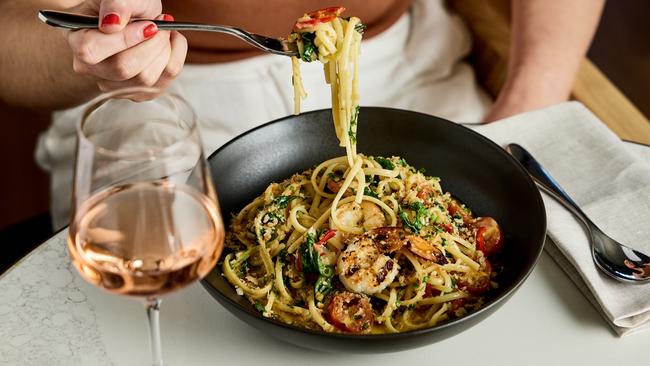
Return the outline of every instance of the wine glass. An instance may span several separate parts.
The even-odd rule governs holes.
[[[68,245],[74,266],[86,281],[111,293],[141,298],[145,301],[150,327],[150,337],[154,365],[162,365],[159,325],[160,296],[185,286],[205,276],[215,265],[223,248],[224,226],[202,148],[194,112],[181,97],[151,88],[128,88],[103,95],[91,102],[77,127],[78,141],[76,153],[72,219],[69,230]]]

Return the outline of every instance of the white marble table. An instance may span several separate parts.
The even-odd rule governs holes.
[[[161,319],[164,357],[168,365],[350,365],[455,365],[478,361],[480,365],[540,365],[573,364],[604,365],[641,364],[650,342],[650,331],[621,338],[616,336],[597,312],[547,254],[543,253],[530,277],[506,304],[494,314],[466,332],[433,345],[405,352],[373,355],[325,354],[296,347],[272,338],[241,322],[225,310],[198,284],[166,297],[163,303]],[[0,277],[0,365],[150,365],[147,324],[143,307],[136,301],[107,294],[85,283],[70,264],[65,245],[66,230],[53,237]]]

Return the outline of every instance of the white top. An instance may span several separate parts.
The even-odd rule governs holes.
[[[206,292],[199,283],[164,298],[161,314],[162,343],[165,360],[169,365],[347,365],[354,363],[358,365],[443,365],[466,364],[476,360],[481,365],[551,365],[555,364],[598,365],[639,365],[650,341],[650,331],[619,338],[547,254],[543,253],[535,269],[518,291],[496,312],[474,327],[458,335],[428,346],[404,352],[373,355],[328,354],[299,348],[270,337],[234,317]],[[134,300],[108,294],[86,283],[72,267],[66,249],[66,230],[45,243],[0,278],[0,365],[150,365],[147,324],[143,305]]]

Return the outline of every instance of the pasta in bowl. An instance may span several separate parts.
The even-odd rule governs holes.
[[[430,183],[438,194],[424,207],[431,211],[440,210],[440,222],[420,229],[424,237],[429,229],[449,241],[444,225],[449,217],[434,203],[438,200],[452,202],[446,190],[472,210],[474,215],[468,222],[490,214],[503,230],[503,249],[491,260],[493,276],[488,290],[481,295],[480,306],[464,306],[466,316],[458,317],[447,309],[445,317],[438,317],[434,327],[427,324],[433,317],[416,313],[425,309],[410,308],[408,303],[393,310],[393,325],[399,333],[388,333],[385,322],[374,322],[357,333],[339,329],[328,313],[335,294],[353,293],[336,276],[329,297],[320,309],[323,318],[335,328],[330,333],[315,322],[302,323],[293,318],[289,323],[267,313],[268,293],[251,302],[241,286],[239,291],[228,281],[224,266],[227,262],[234,273],[245,279],[241,271],[242,255],[249,247],[233,245],[229,256],[203,281],[203,285],[223,306],[241,319],[275,337],[305,347],[329,351],[384,352],[416,347],[444,339],[477,323],[499,308],[523,282],[533,268],[541,251],[545,233],[545,213],[539,193],[523,169],[505,152],[492,142],[464,127],[429,115],[395,109],[361,107],[358,148],[367,155],[360,155],[364,169],[380,162],[380,155],[390,160],[398,174],[404,173],[404,179],[410,178],[416,186]],[[320,164],[340,156],[340,142],[336,137],[329,110],[320,110],[274,121],[241,135],[215,152],[209,159],[222,210],[231,214],[242,227],[240,233],[249,232],[249,224],[286,204],[285,226],[291,219],[291,211],[300,225],[307,230],[318,214],[308,215],[311,207],[305,204],[306,198],[288,198],[302,193],[286,191],[291,186],[310,187],[312,174],[295,173],[310,170],[313,174]],[[426,278],[423,299],[430,299],[448,292],[438,275],[427,272],[436,258],[434,250],[430,260],[418,255],[418,243],[405,242],[393,253],[381,253],[411,274],[402,283],[410,282],[412,291],[399,283],[399,274],[393,279],[398,285],[388,286],[373,294],[358,294],[376,306],[375,320],[383,315],[390,298],[391,289],[395,289],[395,304],[400,290],[404,290],[401,299],[413,298],[422,290],[413,286]],[[373,209],[362,223],[352,217],[352,227],[370,221],[367,234],[353,233],[344,238],[340,227],[322,227],[314,233],[313,246],[326,237],[331,228],[341,237],[325,240],[348,245],[355,238],[357,246],[363,246],[373,231],[392,225],[393,217],[366,193],[362,202],[374,202],[384,219],[372,224]],[[291,277],[282,275],[282,279],[294,302],[283,300],[282,290],[270,291],[276,297],[269,309],[274,311],[288,303],[309,310],[309,296],[303,305],[292,290]],[[404,201],[408,194],[394,196],[408,222],[414,224],[419,205],[411,206],[418,199]],[[350,218],[343,215],[356,196],[342,193],[338,206],[345,225]],[[346,163],[336,160],[322,166],[316,177],[317,181],[330,168],[335,178],[337,169],[344,169]],[[275,272],[278,259],[295,266],[300,249],[283,258],[280,248],[271,266]],[[457,230],[464,241],[476,234],[477,228],[466,225],[467,235],[460,234],[465,221],[456,220],[452,232]],[[303,287],[307,293],[315,290],[320,273],[307,274]],[[260,270],[261,277],[268,273],[260,259],[250,258],[248,270]],[[395,216],[396,226],[411,235],[398,210]],[[445,190],[438,191],[437,179],[426,175],[429,171],[439,177]],[[416,274],[409,256],[422,266],[422,272]],[[337,260],[321,261],[321,265],[340,267]],[[396,205],[383,196],[378,199],[392,209]],[[337,182],[330,182],[330,188],[323,188],[324,193],[334,192]],[[382,180],[394,178],[384,177],[371,186],[374,194]],[[448,261],[444,266],[458,261],[446,255],[446,248],[443,254]],[[289,248],[291,232],[287,232],[283,241]],[[265,201],[264,194],[271,182],[280,182],[269,190]],[[414,328],[402,321],[403,314],[408,311],[407,320]],[[270,247],[274,247],[272,235],[270,231],[268,238]],[[273,224],[273,215],[268,215],[266,224]],[[308,242],[306,235],[299,242],[301,247]],[[419,172],[410,166],[426,169],[427,173]],[[341,296],[339,304],[352,300]],[[400,191],[396,184],[390,191],[394,193]],[[441,286],[434,295],[432,285]],[[466,249],[456,242],[461,254]],[[250,154],[252,145],[257,153]],[[350,269],[343,263],[341,269]]]
[[[366,157],[360,154],[357,163],[349,168],[346,156],[330,159],[307,171],[296,174],[280,183],[274,183],[233,218],[227,236],[227,246],[231,251],[222,262],[223,273],[238,292],[247,297],[264,316],[307,328],[332,332],[365,333],[394,333],[434,326],[441,321],[460,317],[481,307],[489,290],[498,286],[496,279],[498,271],[491,262],[500,251],[502,244],[501,229],[492,217],[474,218],[470,210],[442,190],[439,177],[427,176],[399,157]],[[359,174],[365,178],[353,180]]]

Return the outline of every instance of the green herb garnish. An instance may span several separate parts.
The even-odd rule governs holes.
[[[379,198],[378,194],[373,191],[368,187],[365,187],[364,190],[364,195],[376,198],[378,199]]]
[[[285,263],[287,262],[287,258],[288,254],[287,249],[283,249],[278,253],[278,257],[281,262]]]
[[[427,275],[425,276],[424,276],[421,282],[421,284],[422,288],[426,288],[427,280],[428,282],[429,276]]]
[[[301,55],[301,59],[306,62],[310,62],[316,60],[318,57],[318,50],[314,43],[315,33],[301,33],[300,35],[303,42],[303,50]]]
[[[319,273],[318,267],[319,269],[318,263],[320,260],[319,255],[314,247],[315,240],[313,234],[309,233],[308,232],[305,243],[300,246],[300,253],[299,253],[301,260],[303,273]]]
[[[315,236],[308,232],[305,243],[301,245],[299,254],[301,259],[303,273],[311,273],[318,274],[319,276],[314,286],[315,295],[317,300],[321,301],[332,291],[333,285],[333,279],[335,271],[333,266],[324,264],[321,258],[320,251],[315,246]]]
[[[275,204],[278,208],[282,209],[286,208],[291,200],[298,198],[298,196],[288,196],[283,195],[276,197],[272,202],[272,204]]]
[[[380,164],[384,169],[393,170],[395,167],[393,163],[390,159],[379,156],[373,158],[376,162]]]
[[[254,306],[259,312],[264,313],[266,310],[262,304],[258,302],[257,301],[254,305]]]
[[[283,223],[285,220],[284,216],[278,215],[277,213],[273,212],[267,212],[262,218],[262,223],[264,224],[272,221],[275,220],[280,223]]]
[[[405,226],[418,235],[423,225],[421,219],[424,217],[429,215],[429,213],[425,206],[421,202],[417,201],[410,205],[411,210],[415,211],[415,216],[413,220],[409,220],[408,216],[406,212],[402,210],[400,211],[399,216]]]
[[[360,108],[359,106],[356,106],[355,110],[351,118],[349,126],[348,135],[352,143],[356,143],[357,136],[356,135],[356,127],[357,125]]]
[[[243,261],[239,267],[239,270],[240,276],[244,277],[248,271],[248,261],[246,260],[247,261]]]
[[[318,299],[322,300],[326,295],[330,293],[333,287],[333,276],[320,275],[315,284],[314,289]],[[332,267],[332,274],[334,272]]]
[[[240,254],[238,258],[235,259],[230,262],[231,267],[235,269],[239,268],[246,263],[252,251],[252,248],[250,248]]]

